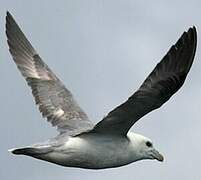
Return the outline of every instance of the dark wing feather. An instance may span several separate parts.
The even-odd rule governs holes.
[[[94,127],[93,132],[105,133],[125,135],[128,132],[132,125],[142,117],[151,111],[160,107],[176,92],[182,86],[191,67],[195,55],[197,39],[196,31],[195,27],[188,29],[188,32],[184,32],[176,44],[172,46],[168,52],[161,61],[154,69],[151,73],[146,79],[138,90],[124,103],[119,106],[113,110],[101,121]]]
[[[52,125],[57,127],[58,131],[61,133],[66,133],[70,135],[75,135],[88,130],[93,127],[87,116],[77,104],[74,99],[70,91],[66,89],[62,83],[56,76],[48,67],[42,60],[25,36],[9,12],[7,12],[6,21],[6,32],[8,40],[9,49],[12,56],[18,68],[32,89],[32,92],[36,102],[39,106],[39,109],[44,117],[46,117],[48,121],[52,123]]]

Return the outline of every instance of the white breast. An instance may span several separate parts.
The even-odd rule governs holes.
[[[110,136],[92,135],[91,136],[73,137],[69,138],[69,140],[62,146],[58,148],[53,152],[49,154],[49,159],[53,162],[65,166],[78,167],[94,169],[108,168],[121,166],[132,162],[138,159],[138,157],[133,156],[133,144],[129,144],[132,142],[125,138],[114,137]],[[133,134],[129,135],[129,139],[132,138]]]

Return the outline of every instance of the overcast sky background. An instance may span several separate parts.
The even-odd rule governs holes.
[[[93,180],[116,180],[129,179],[152,180],[197,180],[201,178],[201,121],[200,117],[201,99],[201,51],[200,47],[201,27],[201,0],[186,1],[180,0],[159,1],[129,0],[62,0],[58,1],[40,0],[29,1],[23,0],[1,0],[0,9],[0,73],[1,89],[0,98],[1,116],[0,139],[1,144],[0,153],[0,180],[39,180],[43,179],[54,180],[78,180],[82,179]],[[162,163],[148,160],[142,161],[118,168],[97,171],[63,167],[24,156],[12,156],[6,149],[27,145],[45,140],[56,135],[56,130],[42,118],[35,105],[29,88],[15,66],[8,51],[5,33],[5,21],[6,9],[11,12],[26,35],[43,59],[60,78],[68,89],[72,91],[77,100],[95,124],[111,110],[125,100],[135,91],[157,63],[177,40],[183,32],[193,25],[197,26],[198,36],[198,46],[194,63],[185,84],[179,92],[160,109],[146,116],[135,125],[132,130],[153,139],[155,147],[164,154],[166,160]]]

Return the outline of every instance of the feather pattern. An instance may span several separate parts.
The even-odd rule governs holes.
[[[94,127],[93,132],[105,133],[121,135],[126,135],[132,125],[138,121],[142,117],[151,111],[160,107],[175,93],[176,93],[183,84],[190,69],[194,59],[196,49],[197,39],[196,31],[195,27],[192,27],[180,37],[176,44],[172,46],[168,52],[145,80],[138,90],[125,102],[113,110],[101,121]]]
[[[17,66],[21,73],[25,78],[32,90],[32,93],[35,99],[36,104],[39,105],[39,109],[43,116],[54,126],[56,126],[60,134],[65,133],[69,135],[75,135],[93,128],[93,126],[91,122],[83,111],[78,105],[74,99],[70,91],[66,89],[62,83],[50,69],[42,60],[30,43],[25,36],[9,12],[7,12],[6,23],[6,28],[7,40],[9,47],[10,52]]]

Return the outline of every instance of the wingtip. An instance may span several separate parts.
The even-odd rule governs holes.
[[[197,33],[196,26],[194,25],[192,26],[190,26],[188,30],[184,32],[182,36],[180,37],[183,37],[184,33],[186,37],[186,34],[188,38],[191,39],[192,43],[194,43],[195,48],[196,47],[197,41]]]
[[[11,14],[10,13],[7,9],[6,14],[7,16]]]
[[[197,29],[195,25],[194,25],[190,27],[188,31],[188,32],[192,32],[194,35],[194,37],[197,37]]]
[[[6,19],[10,18],[11,17],[13,16],[11,14],[7,9],[6,14]]]
[[[9,11],[6,11],[6,25],[7,25],[11,24],[16,23],[12,15]]]
[[[195,25],[193,27],[193,31],[194,31],[196,38],[197,36],[197,29]]]
[[[194,31],[198,31],[195,29],[197,29],[195,24],[194,26],[193,24],[192,28]]]
[[[189,28],[188,33],[190,37],[191,37],[194,44],[195,49],[194,52],[196,50],[197,42],[197,30],[195,25],[193,25],[193,26]],[[195,52],[194,53],[195,55]]]
[[[8,27],[10,22],[13,18],[9,11],[6,11],[6,30]]]

